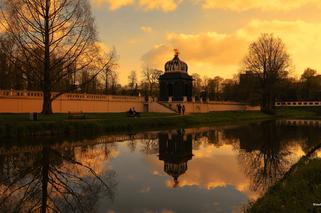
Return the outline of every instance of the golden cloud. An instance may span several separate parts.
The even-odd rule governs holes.
[[[110,10],[115,10],[128,6],[135,6],[143,9],[147,11],[154,10],[160,10],[166,12],[177,10],[176,9],[178,5],[182,0],[132,0],[92,0],[93,4],[97,6],[97,5],[106,4],[108,5]]]
[[[116,10],[126,6],[128,6],[134,3],[134,0],[92,0],[93,5],[95,6],[99,6],[103,4],[107,4],[108,5],[110,10]]]
[[[107,3],[112,11],[126,6],[133,5],[144,9],[145,10],[159,10],[167,12],[176,10],[177,6],[183,1],[187,2],[191,2],[197,5],[201,5],[203,9],[219,9],[237,11],[245,11],[249,10],[258,9],[266,11],[275,10],[287,11],[295,9],[300,8],[307,5],[311,5],[319,7],[320,3],[318,0],[232,0],[228,1],[216,0],[92,0],[95,6],[103,3]]]
[[[233,145],[224,145],[218,148],[212,145],[207,144],[207,142],[202,142],[198,149],[193,151],[193,156],[192,160],[188,161],[188,171],[179,177],[179,182],[178,187],[195,186],[209,190],[219,187],[223,187],[228,185],[232,186],[252,199],[256,199],[260,194],[249,190],[250,186],[250,180],[245,175],[240,168],[236,153]],[[164,162],[154,158],[145,159],[153,165],[153,170],[159,171],[159,173],[163,173]],[[165,185],[170,188],[174,186],[173,178],[166,174],[167,178]],[[225,161],[224,165],[220,164]]]
[[[146,10],[161,10],[167,12],[176,10],[177,6],[181,1],[182,0],[151,0],[139,0],[139,5],[145,9]]]
[[[317,6],[321,3],[317,0],[233,0],[229,1],[215,0],[194,0],[194,3],[199,4],[205,9],[226,9],[236,11],[243,11],[255,9],[266,10],[290,10],[299,8],[306,5],[312,4],[316,6]]]
[[[321,55],[321,36],[320,38],[321,27],[321,23],[311,23],[300,21],[278,21],[280,20],[268,21],[254,20],[243,27],[231,33],[222,33],[212,32],[196,34],[183,34],[171,33],[167,35],[166,42],[160,45],[156,45],[152,49],[142,56],[143,63],[161,70],[165,62],[170,59],[173,55],[172,49],[176,48],[180,49],[181,55],[181,59],[186,61],[189,65],[191,73],[196,72],[202,75],[206,75],[210,77],[216,75],[220,75],[224,77],[230,77],[239,71],[241,62],[248,50],[248,45],[257,39],[261,33],[272,33],[276,36],[280,37],[284,42],[292,59],[293,63],[297,69],[297,74],[301,73],[307,67],[313,67],[317,68],[321,66],[319,55]]]

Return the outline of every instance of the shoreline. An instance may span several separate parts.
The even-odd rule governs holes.
[[[90,135],[114,133],[126,133],[136,131],[145,131],[158,130],[168,128],[180,128],[195,127],[209,125],[218,125],[256,121],[279,119],[321,119],[321,114],[319,109],[314,108],[312,109],[288,109],[278,110],[275,115],[269,115],[256,111],[231,111],[213,112],[200,114],[178,115],[155,113],[142,113],[141,117],[137,118],[133,118],[127,117],[125,113],[90,113],[86,114],[87,119],[73,120],[67,120],[67,114],[55,114],[48,116],[41,115],[38,121],[28,121],[28,114],[0,114],[0,139],[10,139],[26,137],[59,136],[73,136]]]

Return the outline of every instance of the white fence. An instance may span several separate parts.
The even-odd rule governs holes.
[[[292,107],[300,107],[317,106],[321,106],[321,101],[284,101],[280,102],[276,102],[275,105],[277,107],[287,106]]]

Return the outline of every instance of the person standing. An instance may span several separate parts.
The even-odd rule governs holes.
[[[181,114],[181,108],[182,110],[181,104],[179,104],[177,105],[178,109],[178,113]]]
[[[182,105],[182,113],[184,116],[185,110],[185,105]]]

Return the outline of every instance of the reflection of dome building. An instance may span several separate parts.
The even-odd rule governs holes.
[[[179,59],[179,54],[177,50],[175,50],[175,55],[173,59],[165,64],[165,72],[164,74],[160,76],[159,80],[160,84],[160,100],[165,101],[167,101],[169,96],[170,97],[175,101],[182,101],[184,96],[186,96],[190,101],[192,97],[192,82],[193,80],[191,76],[187,74],[188,70],[188,65],[184,62]]]
[[[188,167],[187,166],[187,162],[192,159],[193,154],[192,153],[192,136],[190,135],[187,136],[182,134],[180,131],[176,134],[160,133],[159,138],[159,159],[164,161],[164,171],[168,174],[173,177],[175,183],[174,187],[178,184],[178,180],[179,176],[183,174],[187,171]]]

